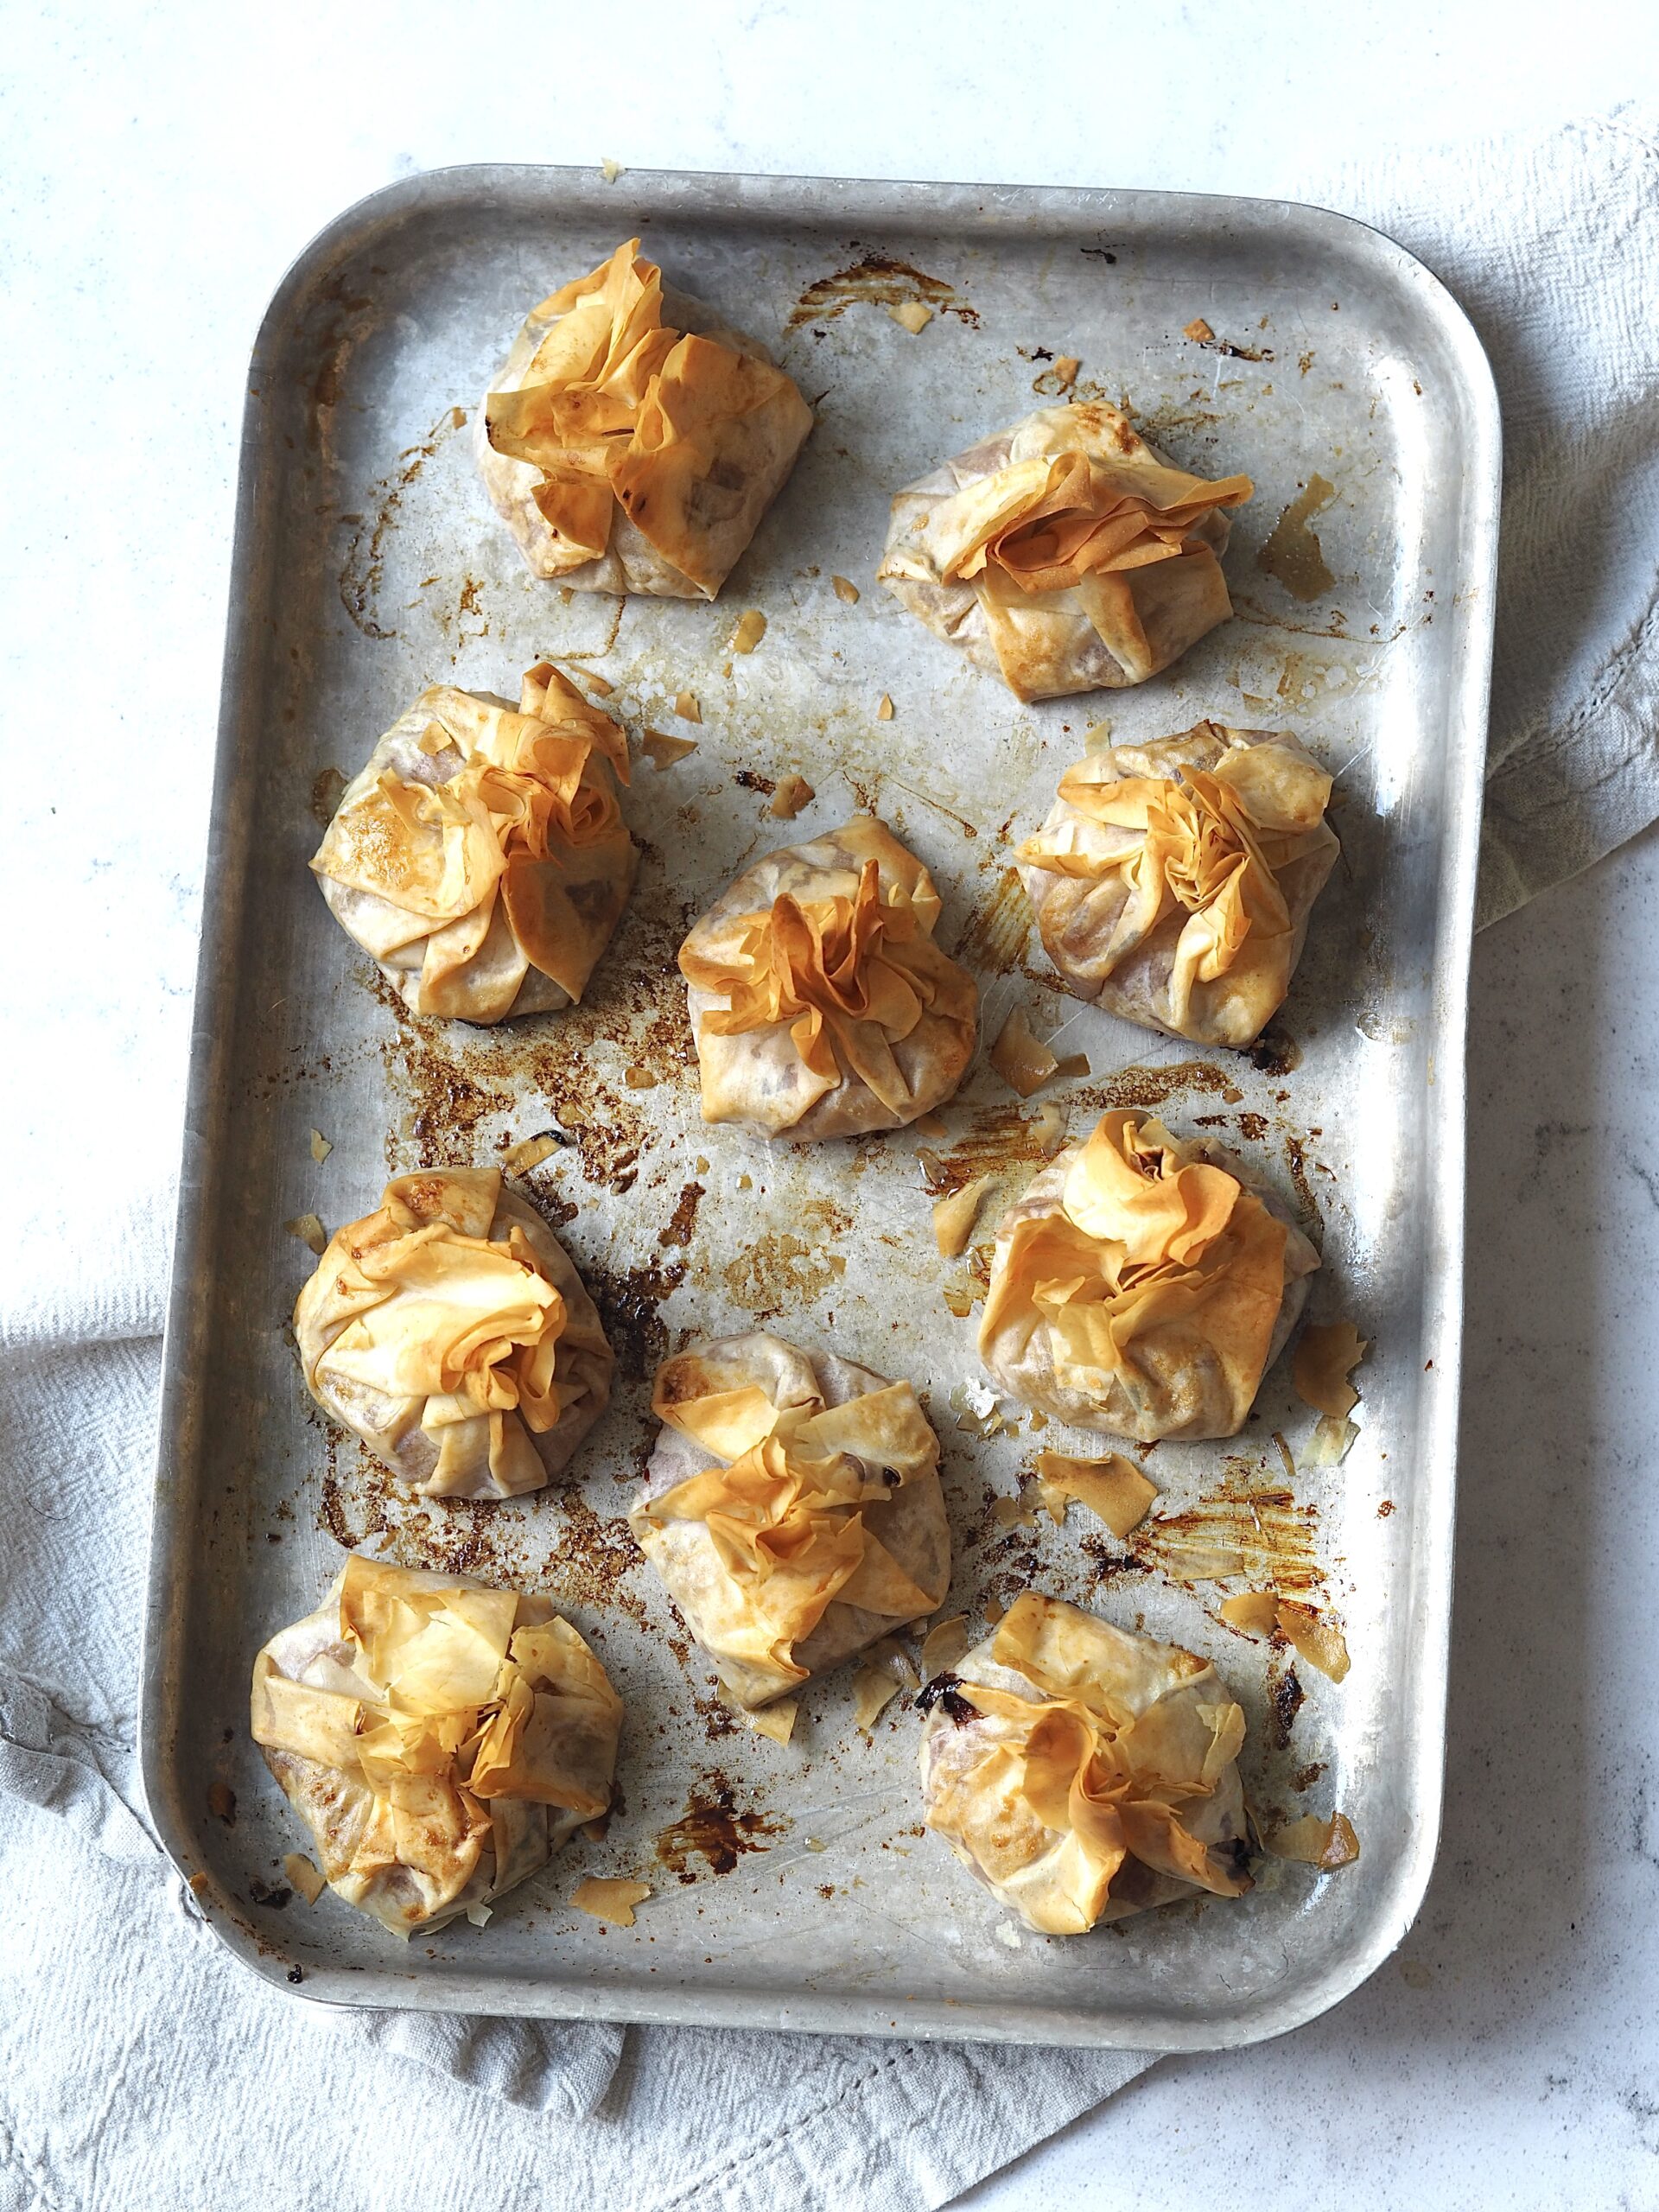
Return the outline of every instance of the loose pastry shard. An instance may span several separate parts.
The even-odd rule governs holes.
[[[1094,752],[1066,771],[1043,831],[1019,845],[1016,855],[1047,954],[1072,992],[1135,1022],[1198,1042],[1242,1047],[1253,1042],[1283,1001],[1303,948],[1312,908],[1341,849],[1324,816],[1332,782],[1294,736],[1204,722],[1175,737]]]
[[[562,1244],[532,1208],[504,1187],[497,1169],[433,1168],[400,1176],[386,1185],[378,1211],[336,1231],[296,1302],[293,1323],[307,1384],[317,1403],[420,1495],[502,1498],[540,1487],[563,1470],[609,1400],[613,1357],[593,1303]]]
[[[338,1894],[404,1938],[480,1908],[536,1872],[581,1824],[604,1813],[611,1799],[622,1706],[601,1665],[581,1636],[542,1598],[485,1587],[463,1577],[406,1569],[353,1554],[317,1610],[271,1639],[258,1654],[253,1671],[250,1726],[272,1773],[314,1836],[325,1877]]]
[[[704,1120],[736,1122],[763,1135],[810,1141],[905,1126],[951,1096],[973,1055],[978,995],[973,978],[932,941],[941,905],[930,873],[878,820],[861,817],[810,843],[772,853],[743,872],[693,928],[680,951],[700,1066]]]
[[[1125,413],[1103,402],[1044,408],[953,458],[896,496],[879,577],[922,622],[1027,701],[1141,683],[1169,665],[1232,611],[1218,561],[1230,531],[1228,512],[1249,498],[1254,486],[1242,475],[1211,483],[1181,470],[1137,434]]]
[[[1190,1651],[1121,1630],[1075,1606],[1027,1591],[983,1642],[920,1693],[927,1716],[920,1751],[925,1818],[982,1883],[1039,1933],[1068,1935],[1195,1893],[1235,1897],[1250,1889],[1247,1819],[1236,1758],[1245,1738],[1244,1715],[1211,1667]]]
[[[499,701],[447,686],[431,687],[380,740],[364,770],[346,789],[311,866],[341,926],[373,957],[413,1012],[491,1024],[517,1014],[562,1010],[579,1000],[618,922],[632,881],[638,855],[620,810],[614,778],[630,779],[624,733],[547,662],[525,672],[517,713]]]
[[[1243,1427],[1261,1382],[1299,1318],[1319,1256],[1274,1192],[1249,1188],[1242,1163],[1218,1146],[1180,1143],[1157,1122],[1129,1110],[1104,1115],[1084,1145],[1067,1147],[1001,1221],[979,1342],[982,1358],[1000,1388],[1078,1428],[1151,1440],[1228,1437]]]
[[[562,288],[532,310],[477,415],[476,455],[487,491],[535,574],[579,589],[713,600],[753,534],[812,426],[812,413],[793,383],[749,337],[720,326],[715,313],[687,296],[665,291],[658,265],[639,257],[637,238],[618,247],[607,264]]]
[[[835,1355],[810,1353],[766,1332],[720,1338],[666,1361],[656,1376],[652,1408],[664,1423],[629,1521],[639,1544],[731,1695],[747,1708],[766,1705],[939,1605],[950,1581],[950,1542],[938,1470],[938,1443],[908,1383],[894,1383]]]

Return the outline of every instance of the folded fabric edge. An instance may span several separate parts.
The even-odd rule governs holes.
[[[824,2100],[806,2112],[787,2108],[769,2134],[649,2204],[648,2212],[690,2212],[716,2206],[720,2212],[774,2212],[778,2203],[856,2204],[861,2212],[932,2212],[1105,2101],[1156,2061],[1157,2053],[996,2044],[900,2042],[880,2049]],[[857,2120],[849,2125],[846,2107],[856,2101]]]

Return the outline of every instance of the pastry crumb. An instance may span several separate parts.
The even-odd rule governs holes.
[[[861,1730],[868,1732],[890,1701],[898,1694],[899,1685],[891,1674],[866,1662],[855,1681],[855,1723]]]
[[[814,788],[801,776],[792,772],[785,775],[779,784],[767,810],[772,817],[785,820],[792,820],[817,796]]]
[[[1068,391],[1076,384],[1082,364],[1079,357],[1060,356],[1054,360],[1052,372],[1061,391]]]
[[[912,334],[918,334],[933,318],[933,308],[920,302],[908,302],[888,306],[887,311],[891,318]]]
[[[1321,1872],[1331,1872],[1357,1862],[1360,1856],[1360,1844],[1351,1823],[1344,1815],[1337,1811],[1326,1821],[1314,1815],[1306,1815],[1264,1836],[1265,1847],[1272,1856],[1315,1866]]]
[[[941,1257],[957,1258],[967,1247],[981,1204],[994,1179],[988,1174],[977,1177],[957,1191],[939,1200],[933,1207],[932,1217],[938,1249]]]
[[[854,605],[859,602],[861,596],[858,588],[849,578],[836,574],[832,578],[832,586],[836,596],[846,604]]]
[[[625,1084],[632,1090],[644,1090],[658,1087],[658,1077],[648,1069],[639,1064],[632,1064],[625,1071]]]
[[[1278,1599],[1273,1592],[1247,1592],[1230,1596],[1223,1600],[1218,1609],[1220,1618],[1230,1626],[1245,1632],[1258,1634],[1271,1634],[1278,1625]]]
[[[747,1725],[755,1732],[780,1745],[785,1745],[791,1740],[798,1712],[798,1700],[786,1697],[760,1709],[746,1710],[743,1716]]]
[[[1196,317],[1184,327],[1183,335],[1192,341],[1202,344],[1214,341],[1215,332],[1203,317]]]
[[[320,1218],[315,1213],[308,1213],[283,1224],[286,1231],[305,1243],[315,1255],[321,1256],[327,1246],[327,1235]]]
[[[890,721],[893,718],[894,708],[890,695],[884,693],[881,696],[876,710],[877,720]]]
[[[1039,1488],[1042,1501],[1057,1525],[1064,1521],[1067,1500],[1074,1498],[1098,1517],[1120,1540],[1128,1536],[1145,1518],[1159,1492],[1134,1463],[1122,1454],[1113,1453],[1096,1461],[1044,1450],[1037,1458]]]
[[[324,1876],[307,1855],[301,1853],[289,1853],[283,1859],[283,1865],[285,1877],[293,1888],[301,1894],[308,1905],[315,1905],[327,1885]]]
[[[992,1046],[989,1056],[993,1069],[1023,1098],[1029,1098],[1056,1077],[1061,1066],[1056,1056],[1033,1036],[1024,1008],[1017,1004],[1006,1018]]]
[[[641,749],[658,772],[697,751],[698,742],[647,728],[642,734]]]
[[[741,615],[731,640],[731,650],[736,653],[745,655],[752,653],[761,641],[767,630],[767,618],[760,610],[751,609]]]
[[[560,1148],[560,1140],[551,1134],[542,1133],[524,1140],[508,1148],[502,1157],[502,1166],[508,1173],[522,1174],[529,1172]]]
[[[938,1623],[930,1630],[923,1643],[921,1656],[923,1675],[929,1678],[954,1666],[968,1649],[970,1639],[966,1615],[957,1615]]]
[[[653,1894],[651,1885],[635,1878],[586,1877],[572,1894],[569,1903],[577,1910],[598,1920],[626,1929],[635,1925],[634,1908]]]
[[[601,162],[598,169],[602,181],[608,184],[615,182],[626,171],[625,166],[613,158],[607,156]]]
[[[1305,1328],[1293,1357],[1292,1385],[1305,1403],[1333,1420],[1345,1420],[1358,1402],[1358,1394],[1350,1378],[1352,1369],[1362,1361],[1369,1347],[1351,1320],[1327,1324],[1311,1324]]]
[[[700,726],[702,720],[699,702],[695,696],[687,690],[682,690],[677,695],[673,710],[677,717]]]
[[[325,1161],[334,1147],[333,1143],[314,1127],[309,1133],[310,1150],[314,1161],[320,1165]]]

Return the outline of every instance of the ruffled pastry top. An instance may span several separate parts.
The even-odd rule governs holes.
[[[594,1651],[546,1601],[455,1577],[406,1569],[353,1554],[317,1611],[267,1643],[254,1662],[250,1726],[279,1782],[314,1830],[327,1879],[340,1896],[404,1936],[483,1904],[545,1861],[551,1824],[560,1840],[582,1821],[604,1813],[611,1797],[622,1705]]]
[[[825,1373],[783,1340],[760,1335],[721,1341],[666,1361],[656,1376],[652,1411],[691,1450],[657,1454],[647,1491],[629,1516],[637,1537],[728,1686],[744,1704],[760,1705],[798,1686],[819,1666],[934,1608],[949,1579],[948,1546],[937,1476],[938,1442],[908,1382],[888,1382],[842,1362]],[[832,1607],[837,1609],[834,1649],[813,1643]]]
[[[620,915],[632,881],[638,855],[620,810],[615,781],[630,778],[626,740],[618,724],[591,705],[556,669],[543,662],[524,676],[519,709],[447,685],[430,688],[380,741],[363,772],[346,788],[312,865],[337,919],[385,969],[414,1012],[490,1024],[516,1014],[560,1009],[580,999]]]
[[[480,455],[487,485],[539,575],[599,588],[713,598],[748,541],[812,425],[811,413],[791,379],[734,332],[704,334],[665,321],[662,274],[633,238],[620,245],[606,264],[557,290],[533,311],[499,379],[483,404]],[[708,315],[683,300],[677,310],[704,323]]]
[[[1072,1605],[1027,1591],[1009,1609],[988,1640],[920,1694],[929,1715],[920,1751],[926,1824],[1028,1925],[1044,1934],[1069,1935],[1194,1892],[1232,1898],[1249,1890],[1247,1820],[1236,1759],[1246,1736],[1244,1715],[1211,1666],[1187,1650],[1123,1631]]]
[[[707,1122],[738,1121],[766,1135],[815,1138],[903,1126],[950,1095],[973,1053],[978,999],[974,978],[933,942],[940,904],[930,873],[875,819],[861,817],[809,845],[781,850],[747,870],[690,933],[678,960],[689,984]]]
[[[931,626],[996,671],[1022,700],[1141,683],[1161,670],[1232,610],[1217,558],[1227,541],[1229,512],[1252,496],[1250,480],[1237,475],[1211,482],[1177,467],[1137,434],[1126,414],[1102,402],[1042,410],[965,453],[899,496],[880,576]]]
[[[1075,1422],[1141,1438],[1231,1435],[1244,1423],[1269,1360],[1283,1344],[1287,1283],[1319,1265],[1306,1240],[1226,1168],[1194,1154],[1153,1120],[1128,1109],[1105,1114],[1084,1145],[1065,1153],[1001,1224],[980,1335],[981,1356],[1013,1393]]]
[[[562,1247],[529,1207],[504,1190],[499,1170],[433,1169],[394,1179],[377,1211],[336,1231],[296,1304],[295,1325],[308,1383],[319,1404],[348,1425],[423,1494],[505,1497],[542,1486],[607,1402],[613,1357],[592,1305]]]
[[[1065,772],[1048,823],[1017,849],[1046,948],[1071,987],[1124,1013],[1198,1041],[1243,1045],[1254,1039],[1284,999],[1302,941],[1308,912],[1340,849],[1325,818],[1332,781],[1294,738],[1201,724],[1177,739],[1092,753]]]

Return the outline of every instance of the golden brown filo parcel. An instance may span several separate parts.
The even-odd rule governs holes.
[[[1039,1933],[1067,1936],[1197,1893],[1233,1898],[1249,1890],[1248,1817],[1236,1760],[1246,1734],[1244,1714],[1211,1666],[1191,1651],[1120,1630],[1076,1606],[1027,1591],[986,1638],[919,1694],[927,1716],[919,1747],[925,1820],[994,1895]]]
[[[429,688],[379,741],[363,771],[346,789],[312,866],[335,918],[379,966],[414,1013],[490,1024],[519,1014],[562,1010],[579,1001],[624,909],[638,862],[615,786],[630,779],[626,740],[618,724],[589,703],[558,671],[543,662],[524,674],[517,712],[499,700],[445,686]]]
[[[307,1387],[321,1409],[352,1432],[410,1489],[427,1496],[499,1498],[540,1488],[564,1468],[609,1400],[614,1359],[593,1302],[560,1241],[530,1205],[505,1188],[496,1169],[430,1168],[393,1179],[375,1212],[336,1231],[296,1300],[293,1323]]]
[[[1341,849],[1325,817],[1332,781],[1294,736],[1203,721],[1186,732],[1143,745],[1102,747],[1065,771],[1044,830],[1019,846],[1016,855],[1046,950],[1071,991],[1136,1023],[1200,1043],[1243,1047],[1254,1041],[1284,1001],[1304,945],[1312,910]]]
[[[766,1705],[939,1605],[950,1581],[950,1541],[938,1469],[938,1443],[909,1382],[894,1382],[836,1355],[806,1351],[768,1332],[715,1339],[668,1360],[658,1370],[652,1403],[663,1424],[629,1525],[729,1694],[748,1708]]]
[[[1001,1221],[978,1344],[988,1370],[1001,1388],[1025,1403],[1080,1428],[1148,1441],[1230,1437],[1243,1425],[1266,1371],[1282,1350],[1300,1313],[1319,1255],[1274,1192],[1250,1187],[1243,1162],[1219,1145],[1179,1142],[1156,1121],[1127,1109],[1105,1114],[1084,1144],[1068,1147],[1039,1175]]]
[[[476,416],[476,454],[486,489],[535,574],[577,589],[713,600],[787,476],[814,418],[791,379],[747,336],[721,326],[715,312],[687,296],[665,290],[658,265],[639,256],[638,238],[619,246],[606,264],[558,289],[531,311]]]
[[[774,851],[745,870],[694,926],[679,952],[699,1062],[704,1121],[737,1123],[763,1135],[810,1141],[904,1127],[952,1095],[974,1053],[978,995],[973,977],[933,942],[941,905],[930,873],[878,820],[862,816],[807,844]]]
[[[271,1638],[254,1662],[251,1729],[274,1777],[313,1834],[325,1878],[340,1897],[401,1936],[436,1929],[463,1912],[482,1922],[488,1904],[539,1869],[582,1823],[604,1814],[611,1801],[622,1705],[595,1654],[545,1599],[481,1586],[464,1577],[404,1568],[352,1554],[317,1610]]]
[[[1136,433],[1128,415],[1105,403],[1084,402],[1040,410],[958,454],[896,496],[879,579],[924,623],[1026,702],[1140,683],[1166,668],[1232,611],[1219,561],[1230,532],[1229,511],[1249,498],[1254,486],[1242,475],[1211,482],[1182,470]]]

